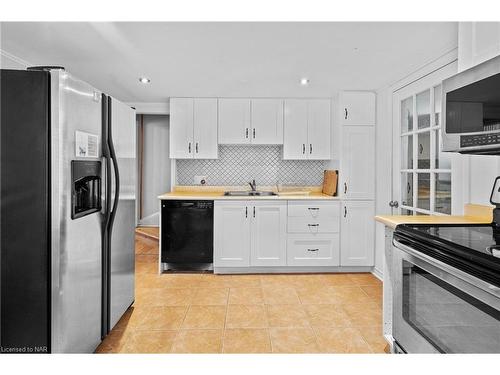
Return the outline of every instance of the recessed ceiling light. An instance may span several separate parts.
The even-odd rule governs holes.
[[[141,77],[140,76],[139,81],[144,84],[148,84],[152,81],[149,78],[145,77]]]
[[[300,84],[304,86],[308,85],[310,81],[309,80],[308,78],[301,78],[300,80]]]

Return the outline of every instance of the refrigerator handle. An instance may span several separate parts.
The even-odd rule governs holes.
[[[108,229],[108,236],[111,238],[112,229],[114,220],[116,216],[116,212],[118,204],[120,187],[120,180],[119,175],[118,164],[113,142],[112,133],[112,98],[108,96],[108,135],[107,140],[114,171],[115,179],[115,194],[114,199],[113,206],[110,213],[110,217]]]
[[[111,163],[109,146],[108,141],[108,117],[108,100],[106,95],[102,93],[102,151],[104,160],[105,172],[105,195],[103,224],[102,247],[102,291],[101,296],[102,314],[101,318],[102,320],[101,335],[103,339],[108,334],[108,303],[107,299],[109,284],[108,274],[109,266],[108,252],[109,246],[108,238],[111,207]]]

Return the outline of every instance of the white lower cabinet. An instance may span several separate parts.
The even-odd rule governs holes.
[[[251,249],[250,264],[253,266],[282,266],[286,265],[286,202],[259,202],[253,204],[252,210],[251,231]]]
[[[223,267],[248,267],[250,264],[250,222],[248,216],[248,202],[231,202],[215,202],[214,213],[214,266]]]
[[[214,212],[214,267],[238,267],[261,266],[286,266],[286,202],[228,201],[216,201]]]
[[[374,266],[374,201],[345,201],[342,203],[341,218],[341,255],[340,266]]]
[[[289,234],[287,244],[287,265],[292,266],[339,266],[339,233],[333,234],[311,234],[307,235]]]

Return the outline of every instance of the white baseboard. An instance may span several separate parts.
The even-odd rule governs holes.
[[[379,270],[375,268],[374,267],[371,271],[371,273],[381,281],[383,282],[383,273]]]

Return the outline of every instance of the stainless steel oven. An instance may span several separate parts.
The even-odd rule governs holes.
[[[400,351],[408,353],[500,353],[500,288],[490,283],[428,255],[394,239],[393,246],[394,293],[393,298],[393,336]]]

